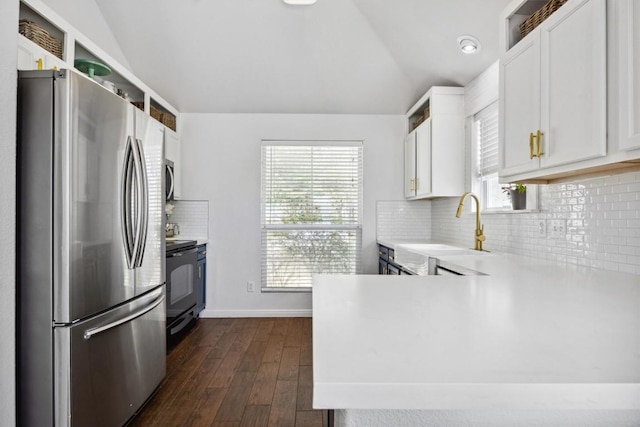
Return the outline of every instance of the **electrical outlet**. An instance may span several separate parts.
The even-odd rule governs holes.
[[[546,222],[543,220],[541,220],[538,225],[538,229],[540,237],[541,236],[546,236]]]
[[[548,220],[548,227],[549,233],[551,237],[560,238],[564,238],[566,234],[566,220],[560,219],[553,220]]]
[[[247,292],[254,292],[255,284],[255,282],[253,281],[247,281]]]

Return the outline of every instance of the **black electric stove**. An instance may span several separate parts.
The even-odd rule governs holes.
[[[197,317],[197,286],[196,288],[198,270],[197,261],[197,242],[193,240],[166,240],[166,303],[167,325],[167,343],[169,347],[180,339],[194,324]]]
[[[197,246],[197,241],[193,240],[166,240],[166,252],[168,253],[186,249]]]

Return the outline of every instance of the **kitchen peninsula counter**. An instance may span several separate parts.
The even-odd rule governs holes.
[[[487,274],[483,276],[425,276],[321,275],[315,277],[313,286],[314,409],[411,410],[624,410],[637,417],[640,412],[640,276],[548,262],[510,255],[492,254],[440,257],[444,261]]]

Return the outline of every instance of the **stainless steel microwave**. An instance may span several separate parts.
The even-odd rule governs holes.
[[[165,179],[166,187],[165,191],[166,201],[170,201],[174,200],[175,178],[175,174],[174,163],[169,160],[165,160]]]

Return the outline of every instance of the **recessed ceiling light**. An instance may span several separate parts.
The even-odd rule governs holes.
[[[457,41],[462,52],[466,54],[471,54],[475,53],[480,50],[481,46],[480,42],[474,37],[470,35],[465,35],[458,37]]]
[[[317,0],[283,0],[284,2],[285,3],[291,5],[311,5],[315,4]]]

